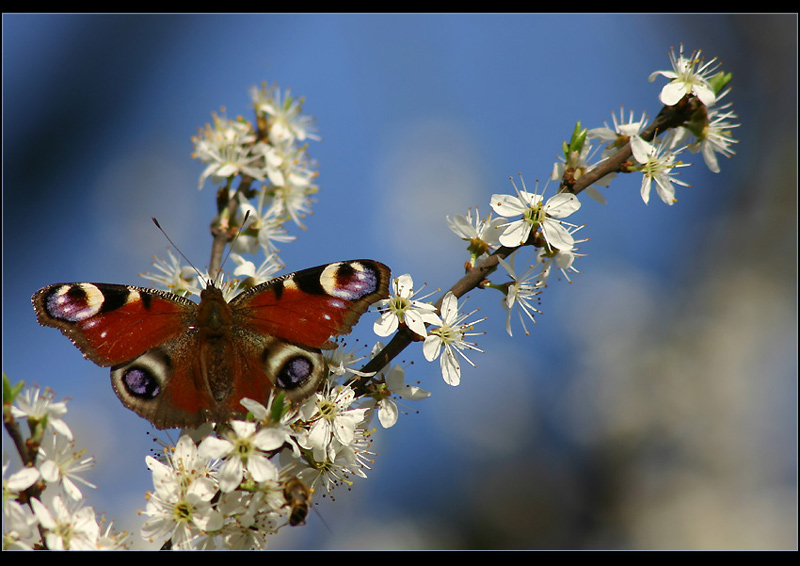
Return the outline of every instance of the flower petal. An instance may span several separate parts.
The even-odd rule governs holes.
[[[452,350],[448,348],[443,353],[440,360],[443,378],[446,383],[452,386],[457,386],[460,382],[460,367],[455,355]]]
[[[385,428],[391,428],[397,421],[399,412],[395,403],[386,397],[381,403],[378,413],[378,418],[381,424]]]
[[[571,250],[574,245],[574,239],[570,232],[557,221],[550,219],[546,219],[542,224],[542,228],[544,236],[549,245],[560,250]]]
[[[508,247],[516,247],[524,244],[527,240],[531,231],[531,226],[526,220],[519,220],[508,225],[499,239],[501,245]]]
[[[393,334],[397,329],[399,325],[399,321],[393,312],[384,312],[374,324],[373,330],[376,335],[384,337]]]
[[[427,336],[427,331],[423,317],[421,313],[413,310],[409,310],[404,315],[404,321],[409,329],[421,336]]]
[[[496,213],[502,216],[508,217],[520,215],[524,212],[527,207],[518,197],[512,195],[500,194],[494,194],[491,198],[491,206]]]
[[[678,80],[671,82],[664,86],[660,94],[660,101],[667,106],[673,106],[679,102],[687,93],[687,91],[685,83]]]
[[[426,338],[423,344],[423,353],[426,360],[431,361],[436,360],[441,351],[442,341],[440,337],[434,334],[429,334]]]
[[[653,152],[653,147],[647,142],[637,135],[633,135],[630,139],[631,149],[634,157],[639,163],[646,164]]]
[[[564,218],[568,216],[579,209],[581,205],[579,199],[574,194],[568,193],[559,193],[549,199],[544,208],[545,212],[550,216],[554,218]]]

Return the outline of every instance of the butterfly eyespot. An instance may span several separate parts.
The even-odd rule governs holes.
[[[262,361],[265,373],[273,378],[275,387],[284,390],[288,398],[295,402],[301,401],[313,394],[318,388],[325,375],[325,364],[324,357],[318,349],[307,348],[277,339],[272,338],[264,349],[262,355]]]
[[[327,295],[348,301],[356,301],[378,291],[380,283],[381,274],[374,267],[361,262],[339,262],[326,267],[320,276],[320,285]],[[347,308],[345,302],[335,305],[341,308]]]
[[[301,386],[312,374],[314,367],[312,361],[306,357],[301,355],[288,359],[281,368],[277,376],[277,385],[284,389],[291,390]]]
[[[77,322],[89,319],[99,313],[105,301],[104,296],[97,287],[91,284],[79,284],[71,285],[67,284],[53,287],[46,295],[43,302],[44,312],[53,319],[68,322]]]
[[[112,384],[116,392],[126,404],[133,404],[145,402],[155,399],[162,393],[164,385],[167,381],[171,365],[169,356],[159,349],[148,352],[132,361],[112,368],[111,373]]]
[[[126,390],[133,396],[148,399],[155,398],[160,392],[160,384],[152,375],[143,368],[134,367],[124,371],[122,375],[122,382]]]

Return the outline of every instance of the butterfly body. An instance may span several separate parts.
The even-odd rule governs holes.
[[[315,392],[326,375],[322,349],[334,346],[330,338],[347,333],[371,304],[387,296],[390,270],[382,264],[367,259],[320,266],[277,278],[242,292],[228,303],[219,289],[211,284],[202,291],[200,304],[169,292],[124,285],[89,283],[67,283],[48,285],[31,298],[40,324],[58,328],[79,348],[85,357],[99,365],[111,367],[112,387],[125,405],[160,428],[195,427],[207,421],[222,422],[245,411],[239,402],[244,396],[265,403],[273,389],[281,389],[292,401],[301,401]]]

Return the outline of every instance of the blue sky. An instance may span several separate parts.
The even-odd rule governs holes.
[[[765,163],[757,158],[771,108],[793,98],[765,80],[757,36],[749,34],[775,22],[757,17],[572,14],[432,15],[14,15],[3,17],[3,370],[12,377],[53,387],[60,396],[71,397],[72,415],[102,465],[91,479],[102,486],[91,502],[114,517],[144,506],[143,493],[149,486],[143,457],[152,446],[147,423],[122,407],[109,386],[108,371],[87,363],[59,332],[38,326],[29,303],[32,293],[49,282],[82,281],[145,284],[138,274],[149,269],[154,254],[163,257],[166,242],[149,220],[154,215],[193,263],[204,264],[209,252],[208,224],[214,208],[213,188],[196,189],[202,165],[192,160],[190,137],[223,105],[229,116],[249,114],[247,88],[262,81],[275,82],[306,99],[305,110],[316,117],[322,142],[311,142],[309,152],[320,164],[318,203],[298,241],[282,249],[288,271],[339,260],[370,257],[435,289],[453,284],[466,256],[443,219],[477,204],[485,214],[491,193],[512,191],[508,177],[521,172],[530,186],[546,177],[577,119],[586,127],[600,127],[621,106],[655,116],[662,81],[647,82],[650,72],[669,68],[668,51],[680,43],[718,58],[740,78],[731,97],[742,119],[739,153],[715,176],[698,161],[680,175],[693,188],[678,190],[679,204],[669,208],[656,199],[644,207],[638,194],[638,179],[622,179],[608,192],[608,206],[584,199],[579,222],[588,224],[581,236],[591,238],[573,284],[553,284],[542,301],[545,313],[530,336],[505,337],[499,298],[473,292],[469,303],[486,315],[486,355],[476,354],[477,369],[465,367],[462,387],[449,389],[417,352],[404,356],[409,376],[434,392],[434,400],[381,436],[373,483],[323,511],[332,523],[341,516],[405,518],[408,497],[448,501],[446,478],[483,459],[465,452],[478,451],[503,461],[522,445],[475,422],[533,430],[555,451],[581,451],[554,432],[557,402],[582,363],[575,351],[590,328],[613,333],[613,327],[595,325],[605,305],[620,305],[603,324],[628,324],[637,307],[671,316],[692,290],[692,253],[735,204],[724,198],[726,188]],[[305,546],[335,545],[322,527],[311,525],[300,539]],[[778,350],[785,369],[796,378],[791,346]]]

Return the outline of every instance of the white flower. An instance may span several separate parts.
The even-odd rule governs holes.
[[[647,115],[643,112],[641,118],[637,121],[634,120],[634,113],[632,109],[627,122],[624,118],[624,109],[621,108],[619,121],[616,115],[612,112],[613,129],[604,121],[604,127],[591,129],[587,131],[587,139],[599,139],[604,143],[612,145],[625,145],[616,143],[621,139],[619,138],[624,138],[625,144],[630,136],[640,134],[646,128],[647,122]]]
[[[209,503],[217,490],[209,490],[205,481],[195,480],[184,490],[175,490],[165,493],[151,494],[143,514],[150,517],[142,526],[141,533],[145,539],[162,541],[170,539],[172,543],[172,548],[178,550],[190,550],[195,539],[205,532],[219,530],[223,524],[223,516]]]
[[[504,231],[499,240],[502,245],[508,247],[515,247],[526,244],[532,232],[540,229],[549,246],[561,249],[571,249],[574,242],[570,233],[561,220],[579,209],[580,203],[577,197],[570,193],[558,193],[543,204],[543,195],[526,192],[523,179],[523,190],[518,189],[512,178],[512,183],[517,195],[493,194],[491,201],[491,206],[497,214],[507,217],[523,216],[518,221],[506,222]]]
[[[163,456],[164,463],[151,457],[153,460],[146,460],[154,475],[154,485],[157,491],[164,489],[168,491],[186,486],[198,479],[211,482],[212,468],[207,458],[201,456],[195,443],[188,434],[184,434],[179,439],[174,448],[168,448]],[[206,483],[207,488],[212,489],[213,485]]]
[[[319,461],[327,459],[333,459],[335,445],[331,445],[334,438],[340,445],[347,446],[355,440],[355,431],[358,424],[362,422],[368,409],[364,408],[350,408],[355,399],[355,392],[348,386],[342,385],[328,388],[322,394],[316,393],[305,402],[300,410],[304,420],[312,422],[307,438],[303,439],[304,447],[314,450],[315,458]]]
[[[34,467],[25,467],[18,471],[11,474],[6,480],[6,473],[10,465],[8,454],[4,452],[3,455],[2,472],[3,504],[16,498],[22,492],[30,487],[40,479],[40,471]]]
[[[280,251],[275,243],[286,243],[293,242],[297,236],[290,235],[282,222],[274,218],[266,217],[262,219],[262,223],[258,231],[258,235],[257,240],[259,245],[264,251],[264,255],[272,255]]]
[[[251,254],[255,254],[260,246],[266,256],[275,256],[277,262],[278,243],[286,243],[294,241],[296,237],[288,234],[284,225],[290,218],[279,210],[283,208],[282,202],[274,202],[269,192],[263,190],[258,192],[254,206],[243,193],[237,195],[240,201],[236,215],[236,223],[242,226],[242,230],[233,242],[231,247],[234,251]]]
[[[254,151],[258,151],[262,154],[265,164],[266,175],[272,185],[277,186],[283,186],[285,183],[285,176],[281,168],[284,163],[283,153],[275,147],[264,143],[259,143],[254,147]]]
[[[647,116],[643,111],[641,118],[636,122],[632,109],[626,122],[624,118],[624,111],[621,107],[619,121],[616,115],[612,112],[613,129],[604,121],[605,127],[592,129],[587,132],[587,138],[600,140],[607,145],[603,151],[603,161],[611,156],[628,143],[631,137],[640,135],[646,128],[648,121]],[[586,188],[585,192],[592,198],[602,204],[606,204],[605,198],[593,185]],[[605,176],[596,184],[606,186],[616,177],[616,173],[612,173]]]
[[[688,184],[673,178],[674,168],[688,166],[688,163],[676,162],[676,155],[685,148],[681,148],[674,152],[668,149],[669,141],[663,138],[657,147],[647,142],[637,135],[631,137],[631,148],[635,159],[642,165],[637,168],[644,174],[641,189],[641,195],[645,204],[649,203],[650,192],[652,181],[655,180],[658,195],[666,204],[671,205],[676,201],[673,183],[688,187]]]
[[[370,398],[365,406],[378,406],[378,420],[384,428],[390,428],[396,424],[399,414],[398,406],[390,396],[394,394],[403,399],[413,401],[421,400],[430,397],[431,393],[415,385],[409,385],[405,383],[405,373],[402,367],[394,364],[385,374],[383,387],[380,391],[379,399]]]
[[[106,530],[98,535],[97,544],[97,550],[129,550],[128,545],[129,534],[125,531],[117,532],[113,531],[113,521],[106,526]]]
[[[28,507],[19,503],[17,499],[21,493],[37,482],[40,478],[40,471],[34,467],[25,467],[6,478],[6,473],[9,467],[9,459],[8,454],[4,452],[2,465],[3,511],[3,550],[32,550],[32,538],[35,534],[36,518],[30,511]]]
[[[541,268],[535,285],[540,287],[545,285],[554,268],[560,270],[568,282],[572,283],[567,272],[571,271],[575,273],[580,273],[573,265],[575,258],[585,255],[576,253],[577,248],[566,250],[555,249],[550,250],[543,247],[538,249],[536,259],[537,263],[541,263]],[[570,233],[574,235],[579,230],[585,226],[581,225],[570,229]],[[575,243],[579,243],[587,241],[588,239],[576,240]]]
[[[334,376],[343,378],[349,374],[365,377],[373,376],[375,372],[367,373],[362,372],[352,367],[359,364],[366,356],[357,356],[353,350],[349,352],[345,350],[345,344],[337,342],[337,347],[323,352],[330,376],[333,380]]]
[[[593,145],[585,142],[580,152],[575,151],[571,151],[567,159],[558,156],[559,161],[555,162],[551,173],[550,180],[557,181],[564,179],[565,173],[569,170],[575,182],[601,164],[607,157],[610,152],[604,151],[603,156],[598,162],[590,165],[589,160],[593,154],[592,149]],[[603,204],[607,204],[605,198],[596,186],[608,187],[611,181],[616,177],[617,173],[613,172],[605,175],[592,184],[585,188],[584,192],[597,201]],[[587,131],[587,138],[591,137]]]
[[[439,357],[443,380],[450,385],[457,386],[460,382],[460,366],[456,356],[456,352],[471,365],[476,366],[462,351],[468,349],[484,352],[473,343],[464,341],[465,336],[480,334],[469,332],[477,322],[480,322],[486,318],[468,323],[463,322],[476,311],[465,314],[459,314],[458,300],[453,293],[448,292],[442,300],[441,311],[442,315],[437,328],[431,329],[423,344],[423,354],[428,361],[433,361]]]
[[[514,269],[515,254],[512,254],[509,262],[499,258],[500,263],[513,280],[508,285],[502,302],[503,306],[508,312],[506,322],[506,330],[511,337],[512,333],[510,322],[512,310],[515,305],[519,305],[520,310],[519,317],[525,333],[529,334],[523,317],[523,313],[535,323],[534,313],[541,313],[541,311],[533,305],[534,298],[541,294],[541,285],[537,279],[532,283],[535,266],[531,266],[522,276],[518,276]]]
[[[318,187],[311,182],[316,174],[305,168],[295,164],[293,171],[288,174],[284,185],[276,187],[272,190],[273,201],[272,205],[277,216],[286,215],[292,219],[298,227],[305,228],[302,222],[303,218],[312,212],[312,195],[318,192]]]
[[[67,412],[66,402],[53,402],[54,394],[48,390],[43,395],[39,387],[31,387],[23,390],[15,399],[11,408],[12,416],[16,418],[24,418],[37,422],[47,418],[47,424],[57,432],[72,440],[72,432],[62,418]]]
[[[243,276],[251,281],[253,286],[263,283],[272,279],[276,273],[283,268],[274,255],[269,255],[260,266],[256,269],[255,264],[236,253],[230,253],[229,257],[237,266],[232,275],[239,277]]]
[[[387,388],[390,392],[406,400],[415,401],[424,399],[430,397],[431,393],[415,385],[410,385],[405,383],[405,373],[401,366],[395,365],[390,368],[386,375],[385,380]]]
[[[730,136],[730,129],[740,126],[727,120],[737,118],[736,114],[726,110],[732,105],[728,104],[718,108],[709,109],[709,124],[702,139],[696,144],[689,145],[690,150],[698,152],[698,145],[706,164],[711,171],[716,173],[720,171],[716,155],[718,153],[729,158],[736,152],[731,150],[731,145],[739,141]]]
[[[299,418],[297,411],[291,408],[287,410],[285,405],[283,410],[280,410],[280,419],[275,423],[276,408],[274,404],[276,398],[274,389],[270,396],[266,407],[252,399],[246,398],[241,399],[241,404],[253,415],[255,419],[262,427],[259,432],[263,445],[281,447],[287,442],[292,450],[295,458],[300,458],[300,450],[292,426]]]
[[[346,445],[340,445],[335,448],[336,458],[336,462],[344,462],[343,468],[357,477],[366,478],[365,469],[371,469],[369,465],[373,460],[374,452],[370,451],[371,444],[371,440],[368,432],[361,428],[356,428],[354,434],[354,440]],[[335,439],[333,443],[338,443]]]
[[[168,259],[165,260],[156,258],[153,264],[156,269],[162,273],[158,274],[152,274],[147,272],[142,275],[145,279],[149,279],[158,285],[175,293],[184,296],[194,294],[199,294],[200,289],[197,283],[197,272],[192,266],[181,266],[180,259],[176,256],[168,249]]]
[[[433,305],[414,299],[413,280],[409,274],[403,274],[392,281],[393,296],[378,303],[378,309],[382,314],[374,325],[374,332],[379,336],[388,336],[396,331],[401,323],[405,323],[410,330],[421,336],[427,336],[426,323],[435,323],[438,319]]]
[[[60,483],[68,496],[76,501],[82,498],[82,494],[75,482],[81,483],[93,489],[97,486],[77,475],[93,468],[95,464],[93,457],[84,457],[84,449],[77,453],[74,449],[74,443],[63,435],[53,434],[46,438],[44,444],[40,446],[37,461],[43,479],[49,483]]]
[[[683,44],[680,44],[680,55],[676,57],[673,49],[670,53],[670,59],[672,66],[672,71],[656,71],[649,76],[649,81],[653,82],[659,74],[673,80],[662,89],[659,97],[662,103],[668,106],[676,105],[686,94],[694,94],[704,105],[709,106],[713,105],[716,99],[715,92],[709,83],[709,79],[719,66],[712,66],[716,62],[715,58],[703,64],[700,49],[687,58],[683,54]]]
[[[701,152],[705,162],[710,171],[717,173],[721,171],[716,156],[719,154],[729,158],[735,153],[731,148],[732,144],[739,142],[731,136],[731,130],[741,125],[730,121],[739,117],[729,108],[733,105],[729,103],[722,106],[707,108],[707,114],[698,127],[677,127],[675,133],[670,140],[670,147],[674,147],[688,142],[689,138],[694,137],[694,141],[688,144],[688,148],[694,153]],[[717,100],[729,92],[725,91]]]
[[[481,219],[476,206],[473,217],[472,209],[464,215],[447,216],[447,223],[450,229],[463,240],[468,241],[468,249],[471,255],[471,264],[474,265],[477,259],[499,245],[499,237],[502,231],[499,226],[505,222],[502,217],[492,218],[491,212],[485,219]]]
[[[222,534],[223,548],[230,550],[249,550],[266,548],[268,537],[277,531],[279,515],[277,511],[284,502],[282,494],[276,504],[273,489],[266,493],[260,490],[255,492],[237,491],[222,495],[219,506],[226,517],[230,518]],[[205,548],[214,548],[209,544],[213,541],[207,538]]]
[[[256,423],[234,420],[230,424],[230,430],[224,434],[225,438],[208,437],[202,441],[198,450],[199,455],[206,459],[223,459],[218,476],[220,490],[224,493],[229,493],[239,486],[246,474],[258,483],[276,480],[279,471],[264,453],[282,447],[283,438],[267,427],[257,430]]]
[[[27,505],[23,506],[15,500],[5,498],[5,486],[4,484],[3,517],[3,550],[32,550],[37,541],[35,541],[36,531],[38,520]]]
[[[194,157],[208,164],[206,168],[200,176],[198,188],[201,189],[207,178],[211,177],[212,181],[216,183],[223,183],[233,176],[243,173],[257,180],[264,180],[267,175],[264,159],[264,153],[255,141],[256,140],[251,124],[244,121],[233,121],[214,115],[214,127],[208,126],[193,140],[195,145]]]
[[[52,511],[38,499],[32,498],[31,503],[34,513],[45,533],[45,539],[47,546],[50,550],[96,550],[99,530],[94,510],[90,507],[85,507],[72,511],[65,505],[60,496],[54,496],[52,503]]]
[[[270,117],[271,123],[269,129],[270,140],[274,143],[299,141],[303,141],[307,138],[317,140],[321,139],[313,133],[314,129],[314,121],[313,117],[301,114],[303,99],[292,98],[288,89],[282,94],[278,85],[267,86],[264,82],[260,88],[253,87],[250,92],[256,112],[261,115],[266,115]]]
[[[182,435],[173,451],[166,454],[166,464],[151,456],[146,457],[146,463],[153,473],[153,481],[156,492],[149,495],[147,506],[143,514],[149,517],[141,529],[142,536],[150,541],[171,539],[173,549],[191,549],[193,543],[203,532],[219,530],[223,524],[223,516],[214,509],[210,502],[217,492],[216,484],[210,476],[207,460],[201,456],[190,436]]]
[[[367,432],[357,427],[354,432],[354,439],[349,445],[343,446],[334,438],[331,442],[332,446],[325,458],[319,458],[315,455],[315,467],[307,467],[297,472],[296,476],[315,492],[321,483],[328,493],[332,492],[335,487],[343,483],[349,486],[353,483],[350,477],[354,475],[363,478],[367,476],[363,469],[370,469],[369,464],[374,454],[369,450],[371,441]]]

